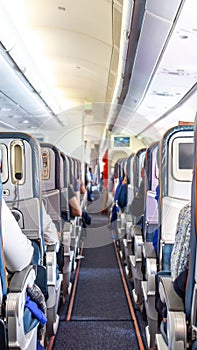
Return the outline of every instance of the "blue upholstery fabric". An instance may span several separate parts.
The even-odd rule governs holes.
[[[170,271],[170,265],[171,253],[173,248],[173,244],[165,244],[162,248],[162,258],[163,256],[162,265],[162,270],[165,271]]]
[[[42,325],[44,325],[47,321],[47,319],[45,315],[42,311],[38,306],[37,303],[32,300],[31,299],[28,295],[26,298],[26,300],[25,307],[28,308],[37,319],[40,323]]]
[[[25,307],[23,319],[24,326],[24,330],[25,334],[26,334],[36,327],[37,326],[39,322],[37,318],[34,317],[30,309],[26,308]]]

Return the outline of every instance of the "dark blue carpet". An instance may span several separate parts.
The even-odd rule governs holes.
[[[55,349],[62,350],[129,350],[134,350],[138,349],[135,336],[133,329],[132,323],[128,321],[104,321],[100,322],[90,321],[79,321],[77,322],[71,321],[69,322],[61,322],[59,327],[58,336],[55,343]]]
[[[73,309],[71,317],[71,321],[67,322],[64,321],[60,322],[58,333],[54,345],[54,349],[75,350],[80,350],[84,349],[89,350],[125,350],[130,349],[135,350],[139,350],[134,328],[125,294],[110,232],[107,226],[108,221],[106,216],[98,215],[96,211],[92,215],[92,223],[87,230],[87,234],[84,238],[84,249],[83,254],[85,258],[81,261],[81,265]]]
[[[84,252],[85,259],[82,262],[79,277],[78,286],[73,311],[71,320],[76,320],[131,320],[130,314],[123,287],[119,269],[116,260],[113,244],[111,244],[106,246],[97,248],[87,249]]]

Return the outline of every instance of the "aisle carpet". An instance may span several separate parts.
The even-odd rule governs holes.
[[[108,218],[99,213],[98,203],[92,203],[89,208],[89,212],[92,217],[92,223],[87,229],[83,237],[84,243],[83,258],[81,265],[72,315],[70,322],[61,321],[53,349],[76,350],[117,350],[125,350],[130,349],[135,350],[139,349],[138,346],[134,328],[123,286],[112,239],[111,234],[108,228]]]

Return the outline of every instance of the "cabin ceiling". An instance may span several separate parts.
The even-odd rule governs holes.
[[[178,120],[193,121],[197,108],[197,26],[196,22],[197,0],[54,0],[0,0],[0,127],[24,131],[35,134],[52,133],[59,135],[59,130],[69,132],[68,128],[74,129],[82,125],[83,139],[94,145],[106,142],[103,136],[108,134],[107,129],[117,134],[132,134],[142,139],[146,144],[159,139],[166,129],[176,124]]]
[[[42,131],[42,127],[52,130],[81,123],[83,117],[85,138],[97,143],[102,136],[109,104],[112,98],[117,74],[122,14],[122,0],[41,0],[0,0],[0,21],[1,45],[0,52],[7,62],[0,61],[0,72],[1,76],[0,89],[0,127],[22,129],[31,132]],[[14,67],[14,71],[8,79],[7,69],[9,64]],[[28,82],[32,84],[24,90],[21,85]],[[46,104],[40,106],[38,93]],[[97,128],[96,136],[92,127],[96,122]],[[89,121],[91,116],[93,122]]]

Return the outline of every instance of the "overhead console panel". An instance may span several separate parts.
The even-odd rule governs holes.
[[[158,2],[157,0],[148,0],[146,3],[145,11],[142,25],[138,44],[131,76],[128,92],[121,110],[116,120],[114,131],[116,131],[116,126],[120,127],[121,125],[125,125],[129,120],[141,102],[145,94],[149,84],[154,75],[158,63],[163,55],[166,46],[170,37],[170,34],[175,22],[179,10],[183,2],[180,0],[163,0]]]

